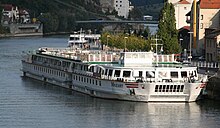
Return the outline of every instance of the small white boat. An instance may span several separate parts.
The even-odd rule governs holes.
[[[82,32],[82,29],[81,31],[77,33],[71,34],[70,35],[68,42],[68,46],[71,47],[77,47],[82,48],[89,43],[90,43],[91,40],[97,40],[102,36],[99,34],[86,34]]]

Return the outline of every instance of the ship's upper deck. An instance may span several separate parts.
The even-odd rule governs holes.
[[[160,55],[162,54],[157,55],[154,53],[150,51],[151,52],[125,52],[122,50],[111,51],[99,50],[76,49],[68,48],[56,48],[58,49],[52,48],[47,48],[43,47],[45,48],[40,48],[38,51],[39,54],[46,55],[63,58],[82,62],[83,63],[96,64],[100,64],[108,66],[129,67],[153,67],[157,66],[162,67],[172,67],[179,66],[177,67],[181,67],[185,66],[175,60],[175,58],[174,54],[168,55]]]

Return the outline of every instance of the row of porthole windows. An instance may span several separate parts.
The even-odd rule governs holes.
[[[72,78],[74,80],[86,83],[94,85],[98,85],[101,86],[101,81],[98,81],[98,80],[87,77],[80,76],[76,75],[73,75]]]
[[[58,76],[61,77],[65,77],[65,73],[61,71],[51,69],[43,67],[35,66],[33,66],[33,69],[36,71],[44,72],[45,73]]]
[[[184,88],[184,85],[156,85],[155,88],[155,92],[183,92]]]

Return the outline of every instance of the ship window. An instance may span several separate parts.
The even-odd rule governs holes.
[[[177,85],[174,85],[173,90],[173,92],[176,92]]]
[[[171,93],[173,89],[173,85],[170,85],[169,93],[170,91]]]
[[[155,92],[158,92],[158,85],[156,85],[155,88]]]
[[[177,85],[177,92],[180,92],[180,85]]]
[[[142,77],[143,72],[141,71],[139,71],[139,77]]]
[[[109,69],[105,69],[105,74],[107,77],[108,70]]]
[[[90,67],[90,71],[93,72],[94,71],[94,67],[92,67],[94,66]]]
[[[130,77],[131,71],[123,71],[123,77]]]
[[[88,71],[88,66],[86,64],[84,67],[85,72],[86,71]]]
[[[112,76],[112,70],[109,70],[109,72],[108,76]]]
[[[120,70],[115,70],[114,78],[115,77],[120,77]]]
[[[182,71],[181,74],[181,76],[182,78],[187,77],[187,72],[186,71]]]
[[[180,93],[181,92],[183,92],[184,86],[185,85],[181,85]]]
[[[195,77],[197,77],[197,72],[195,70],[194,73]]]
[[[167,85],[166,88],[166,92],[169,92],[169,89],[170,85]]]
[[[166,86],[167,85],[163,85],[163,89],[162,92],[165,92]]]
[[[153,71],[147,71],[146,73],[146,77],[149,78],[154,78],[155,76],[155,72]]]
[[[163,91],[162,90],[162,85],[159,85],[159,92]]]
[[[178,78],[178,72],[171,72],[171,78]]]

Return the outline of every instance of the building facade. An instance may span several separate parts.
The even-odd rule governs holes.
[[[176,25],[176,29],[179,29],[185,26],[189,26],[190,25],[186,22],[186,18],[185,16],[191,9],[192,4],[193,0],[168,0],[168,2],[172,3],[174,5],[175,11]]]
[[[132,4],[128,1],[130,0],[114,0],[114,7],[116,11],[117,11],[119,16],[121,16],[125,18],[128,18],[129,12],[132,8],[130,5]]]
[[[128,0],[100,0],[100,2],[102,9],[103,12],[113,12],[111,11],[116,10],[118,12],[118,16],[121,16],[125,18],[128,18],[129,12],[131,10],[135,7],[131,6],[131,2]]]
[[[205,55],[206,61],[211,62],[215,61],[214,62],[218,61],[218,59],[220,56],[220,29],[212,29],[209,28],[205,29],[205,36],[204,41],[205,39],[205,45],[206,53]]]
[[[198,48],[197,48],[199,52],[203,52],[203,50],[206,54],[205,43],[205,39],[204,41],[205,33],[205,29],[208,28],[218,29],[220,26],[220,4],[219,0],[200,0],[199,7],[199,13],[198,11],[199,16],[197,20],[198,20],[198,24],[197,33],[198,31],[197,44]]]

